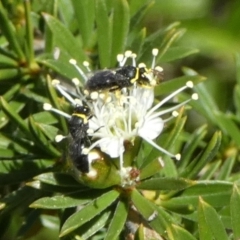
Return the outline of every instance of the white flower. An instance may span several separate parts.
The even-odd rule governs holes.
[[[110,99],[106,103],[103,99],[99,98],[92,103],[93,107],[93,116],[89,121],[89,134],[94,140],[93,144],[88,148],[90,150],[98,146],[104,152],[112,158],[120,157],[125,152],[124,141],[128,141],[134,144],[135,137],[140,137],[159,150],[177,159],[180,158],[179,154],[174,155],[157,145],[153,140],[157,138],[161,133],[164,127],[165,123],[177,115],[175,111],[192,99],[190,99],[173,107],[161,111],[162,105],[185,89],[194,86],[190,80],[185,86],[175,91],[160,102],[154,106],[153,95],[153,89],[147,89],[139,87],[136,85],[128,91],[123,91],[118,99],[114,93],[110,93]],[[163,115],[169,114],[170,113],[174,113],[172,117],[162,118]],[[191,97],[196,98],[195,94]],[[123,163],[121,163],[121,167],[123,167]]]
[[[178,160],[180,159],[180,154],[174,155],[155,143],[154,140],[159,137],[163,130],[166,122],[177,116],[176,110],[188,103],[191,99],[185,101],[169,108],[161,108],[164,104],[186,89],[193,87],[193,83],[190,81],[184,86],[176,90],[156,104],[154,102],[154,87],[158,82],[158,74],[162,71],[161,67],[155,66],[155,60],[158,52],[155,48],[153,51],[153,59],[151,67],[143,74],[150,81],[147,87],[134,83],[132,87],[128,88],[123,88],[117,91],[93,92],[88,95],[89,101],[79,90],[79,81],[74,77],[73,82],[77,87],[76,91],[80,99],[74,99],[72,94],[57,81],[53,80],[53,85],[57,88],[60,93],[64,96],[74,105],[84,103],[88,105],[92,112],[92,117],[88,120],[89,126],[87,133],[91,140],[91,144],[87,149],[88,152],[97,147],[111,158],[120,158],[120,174],[124,175],[124,169],[130,166],[124,166],[124,162],[125,142],[129,142],[133,145],[138,136],[162,152]],[[123,55],[119,55],[118,59],[120,67],[124,66],[128,58],[132,58],[132,65],[136,68],[136,55],[129,51]],[[87,77],[82,70],[76,65],[76,61],[69,60],[78,70],[83,79],[87,82]],[[54,111],[59,113],[59,111],[45,104],[45,109]],[[193,93],[192,99],[197,99],[197,94]],[[141,62],[138,67],[146,67]],[[70,118],[70,115],[63,113],[65,117]],[[89,70],[87,62],[83,65]],[[62,140],[62,137],[57,138]]]

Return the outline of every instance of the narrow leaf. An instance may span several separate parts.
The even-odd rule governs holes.
[[[76,59],[78,62],[78,64],[82,64],[82,62],[86,60],[86,57],[82,49],[82,47],[79,41],[73,37],[73,36],[69,30],[60,22],[57,19],[46,13],[43,13],[43,16],[48,26],[52,32],[54,36],[55,40],[55,44],[67,53],[69,54],[69,59],[72,58]]]
[[[128,32],[130,20],[130,16],[128,3],[127,0],[116,0],[114,1],[113,10],[113,14],[112,35],[112,39],[111,62],[111,66],[114,66],[116,61],[117,54],[122,53],[123,53],[126,43]]]
[[[161,58],[161,62],[168,62],[173,61],[179,59],[181,59],[188,56],[200,52],[198,51],[200,50],[187,47],[172,47],[167,50],[167,51]]]
[[[27,125],[23,120],[14,110],[5,100],[3,97],[0,97],[0,102],[2,109],[7,116],[26,134],[31,137],[32,135]]]
[[[201,217],[199,220],[203,221],[205,220],[207,222],[203,224],[208,228],[207,231],[210,232],[211,232],[212,236],[213,239],[220,240],[227,240],[229,239],[227,235],[222,222],[218,214],[214,208],[210,205],[205,202],[202,198],[200,198],[199,203],[198,210],[204,218],[204,220]]]
[[[213,159],[213,158],[216,154],[220,146],[221,140],[221,132],[216,132],[210,141],[207,146],[204,150],[199,157],[195,158],[185,169],[180,175],[182,176],[180,177],[191,178],[192,178],[196,176],[206,164],[207,163],[211,160]]]
[[[137,186],[139,189],[154,190],[179,190],[179,191],[189,187],[195,184],[195,182],[190,180],[185,179],[181,179],[169,178],[165,177],[167,178],[153,178],[142,182]]]
[[[110,240],[115,239],[119,236],[123,228],[126,221],[126,220],[128,213],[128,208],[125,202],[121,201],[119,201],[114,214],[106,235],[104,239],[106,240]]]
[[[93,200],[100,195],[103,191],[98,191],[94,192],[85,190],[87,191],[78,191],[78,192],[67,195],[56,196],[52,197],[45,197],[37,200],[30,205],[30,207],[34,208],[53,209],[58,209],[74,207],[82,205],[87,203]]]
[[[168,228],[168,233],[171,237],[168,239],[173,240],[196,240],[196,238],[188,232],[188,231],[181,227],[173,224],[169,230]]]
[[[170,218],[167,217],[165,212],[160,208],[158,209],[154,206],[143,196],[137,191],[139,190],[134,189],[132,192],[131,199],[134,205],[145,219],[149,222],[149,224],[154,230],[160,234],[163,234],[170,225]]]
[[[9,19],[5,11],[1,2],[0,3],[0,14],[1,30],[7,39],[11,47],[15,52],[17,56],[18,56],[21,63],[25,62],[25,58],[22,50],[20,47],[20,43],[16,40],[18,39],[16,36],[16,31],[11,21],[9,21]]]
[[[97,29],[97,37],[98,47],[99,57],[101,68],[108,67],[110,66],[111,52],[112,47],[111,28],[112,27],[109,21],[107,8],[106,4],[104,0],[96,0],[95,10]]]
[[[109,206],[112,202],[116,200],[119,195],[120,194],[116,191],[112,190],[107,193],[104,194],[90,203],[79,211],[70,216],[63,225],[61,230],[60,237],[64,236],[68,234],[97,215]]]
[[[225,114],[219,111],[215,112],[214,116],[216,119],[215,123],[220,127],[225,134],[230,135],[232,139],[236,142],[236,144],[240,145],[240,140],[239,135],[240,137],[240,131],[238,125],[231,119]]]
[[[44,152],[48,152],[50,154],[55,157],[59,157],[61,154],[50,142],[46,137],[44,133],[40,127],[39,124],[34,121],[32,117],[29,117],[29,128],[32,134],[33,137],[34,135],[35,142]]]
[[[94,23],[94,1],[84,0],[78,1],[80,0],[72,0],[73,8],[74,6],[75,15],[78,25],[83,41],[84,46],[86,47],[90,46],[93,31]]]
[[[230,204],[231,220],[233,232],[234,238],[235,240],[239,240],[240,238],[240,213],[240,191],[237,185],[234,185],[231,197]]]

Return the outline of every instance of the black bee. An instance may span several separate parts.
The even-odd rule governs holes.
[[[83,154],[82,152],[84,148],[88,148],[90,146],[91,142],[88,136],[87,131],[89,127],[89,123],[88,122],[89,118],[91,118],[91,110],[86,106],[76,106],[72,115],[68,123],[69,127],[69,131],[72,137],[70,141],[69,148],[69,155],[75,167],[80,171],[84,173],[90,172],[89,171],[89,167],[88,156],[87,154]]]
[[[88,154],[84,154],[82,153],[83,149],[90,145],[88,145],[88,140],[86,143],[85,139],[81,139],[72,139],[69,145],[69,155],[73,164],[80,172],[84,173],[88,173],[89,171],[89,167]]]
[[[156,69],[148,69],[144,67],[124,66],[115,71],[111,70],[106,70],[100,71],[94,74],[87,82],[85,87],[86,89],[87,90],[91,92],[96,91],[102,91],[107,90],[111,91],[120,90],[125,87],[132,87],[135,82],[139,85],[145,87],[151,86],[153,78],[155,79],[156,84],[158,84],[163,78],[162,72],[161,72]]]

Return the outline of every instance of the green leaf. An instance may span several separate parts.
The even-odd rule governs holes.
[[[140,169],[140,179],[142,180],[152,176],[157,173],[161,171],[160,170],[164,167],[161,164],[161,163],[157,157],[156,159],[155,159],[151,161],[146,165],[142,165]]]
[[[189,163],[192,159],[192,156],[194,152],[197,148],[201,146],[201,142],[207,133],[207,125],[203,125],[197,129],[192,133],[189,136],[182,152],[181,151],[181,156],[182,160],[179,162],[179,166],[178,171],[180,172],[185,169],[185,168]]]
[[[205,168],[205,171],[202,176],[200,176],[199,180],[208,180],[213,179],[222,163],[222,162],[220,159],[219,161],[215,161],[208,164],[207,165]]]
[[[63,225],[61,230],[60,237],[64,236],[75,230],[77,228],[91,219],[100,213],[109,206],[112,202],[116,200],[119,195],[120,194],[116,191],[112,190],[104,194],[98,198],[91,202],[79,211],[70,216]]]
[[[132,49],[130,50],[138,55],[142,50],[142,46],[143,48],[144,41],[146,37],[146,28],[141,29],[138,33],[136,33],[133,37],[133,39],[131,43],[128,43],[129,46],[128,49]]]
[[[179,191],[187,188],[195,184],[195,182],[190,180],[185,179],[181,179],[169,178],[165,177],[167,178],[153,178],[142,182],[136,187],[140,189],[153,190],[179,190]]]
[[[1,69],[7,67],[5,68],[9,67],[11,68],[18,67],[18,63],[13,59],[7,56],[0,54],[0,65]]]
[[[240,132],[239,128],[235,122],[231,119],[226,114],[219,111],[215,112],[212,112],[215,114],[213,114],[216,120],[215,121],[216,124],[222,129],[223,133],[224,133],[230,136],[236,143],[236,144],[240,145],[240,140],[239,135],[240,137]]]
[[[44,183],[57,186],[61,186],[68,187],[72,186],[79,187],[80,185],[76,180],[75,182],[74,178],[67,174],[61,173],[56,173],[50,172],[48,173],[44,173],[35,177],[35,178],[33,179],[38,180]]]
[[[57,157],[61,156],[61,154],[50,142],[46,137],[43,130],[41,128],[39,124],[34,121],[32,117],[29,117],[29,127],[32,134],[34,136],[35,142],[43,151],[48,153],[55,157]]]
[[[230,202],[231,221],[232,225],[233,232],[234,236],[234,239],[236,240],[240,239],[240,227],[239,229],[240,223],[240,191],[238,186],[234,184]]]
[[[113,10],[112,36],[111,57],[111,66],[114,66],[116,61],[117,54],[122,53],[123,53],[125,47],[129,28],[130,18],[129,8],[127,0],[116,0],[114,1]]]
[[[6,68],[4,69],[0,69],[0,81],[2,80],[6,80],[14,78],[22,74],[21,69],[13,68]]]
[[[117,238],[120,234],[125,224],[128,213],[128,207],[125,202],[121,201],[119,201],[112,219],[106,235],[104,239],[107,240],[117,239]]]
[[[164,37],[160,51],[160,53],[158,57],[158,59],[161,59],[164,54],[168,51],[172,44],[184,34],[186,30],[184,29],[173,29],[173,30],[164,36]]]
[[[214,112],[218,112],[219,111],[218,107],[216,103],[210,94],[207,88],[204,84],[197,84],[199,85],[195,86],[195,89],[199,96],[199,99],[201,99],[201,101],[196,101],[192,103],[192,105],[196,110],[201,112],[204,116],[211,120],[214,124],[217,124],[218,122],[218,118],[216,117],[215,116]]]
[[[201,230],[201,232],[205,231],[209,234],[204,233],[203,236],[199,235],[202,237],[209,237],[206,239],[226,240],[228,240],[229,239],[227,235],[222,222],[218,214],[214,208],[210,205],[207,203],[200,197],[198,209],[199,213],[199,225],[201,225],[201,222],[203,222],[203,226],[204,228],[202,229],[199,227]],[[208,238],[210,237],[210,232],[212,236],[212,238]],[[207,238],[199,238],[204,240]]]
[[[168,229],[168,233],[171,237],[168,239],[177,240],[175,239],[180,240],[196,240],[196,238],[188,232],[188,231],[181,227],[176,225],[172,224],[170,229]]]
[[[101,67],[101,68],[108,67],[110,66],[111,54],[112,45],[111,30],[112,27],[109,21],[108,17],[108,13],[106,4],[104,0],[96,0],[95,3],[95,14],[96,16],[97,34],[98,49],[99,55],[99,59]]]
[[[236,108],[237,115],[240,116],[240,86],[238,85],[236,85],[234,89],[234,104]]]
[[[24,187],[18,189],[18,190],[10,192],[8,195],[0,200],[0,209],[2,210],[1,214],[5,212],[11,211],[19,206],[21,206],[21,209],[28,206],[35,198],[39,197],[39,193],[34,189],[30,188],[26,186],[22,186]]]
[[[93,200],[99,196],[104,191],[98,191],[92,192],[94,191],[85,190],[87,191],[80,191],[67,195],[56,196],[50,197],[45,197],[37,200],[30,205],[30,207],[34,208],[53,209],[60,209],[74,207],[82,205],[87,203]]]
[[[190,163],[180,175],[181,177],[188,178],[192,178],[196,176],[209,161],[211,161],[218,151],[221,141],[221,136],[222,138],[221,132],[216,132],[204,150],[201,154]]]
[[[238,53],[237,52],[235,56],[236,62],[236,68],[237,72],[236,73],[236,77],[238,85],[240,85],[240,54]]]
[[[92,35],[94,27],[94,1],[84,0],[78,1],[80,0],[73,0],[71,1],[75,12],[75,15],[78,25],[83,41],[83,43],[85,47],[89,47],[91,42]]]
[[[51,166],[53,164],[49,161],[45,160],[37,160],[33,161],[32,159],[30,160],[25,160],[27,159],[22,160],[18,160],[14,159],[15,160],[1,160],[0,163],[0,173],[1,171],[0,178],[0,186],[4,186],[23,182],[41,173],[47,168]]]
[[[26,183],[26,185],[35,189],[40,190],[40,192],[47,192],[52,194],[53,193],[69,194],[80,190],[81,189],[86,189],[86,187],[79,184],[78,187],[76,184],[75,186],[73,185],[67,187],[65,186],[60,186],[52,185],[41,182],[37,180],[35,181],[30,181]]]
[[[53,87],[52,84],[52,82],[50,78],[47,78],[47,88],[49,96],[50,99],[53,104],[53,106],[57,108],[57,109],[61,109],[60,106],[56,91]],[[66,134],[68,131],[67,122],[66,124],[66,119],[64,117],[60,116],[59,117],[60,123],[62,127],[64,133]]]
[[[173,61],[179,59],[181,59],[188,56],[200,52],[198,51],[200,50],[187,47],[170,47],[161,58],[161,62],[168,62]]]
[[[179,88],[183,86],[185,86],[188,81],[192,81],[194,84],[195,85],[205,80],[206,80],[206,78],[202,76],[198,75],[194,75],[196,76],[184,76],[172,79],[168,81],[164,81],[158,86],[154,89],[155,96],[158,96],[163,94],[167,94],[174,91]]]
[[[79,41],[73,37],[73,36],[69,30],[60,22],[57,19],[46,13],[43,13],[43,16],[48,26],[52,32],[54,36],[56,46],[63,50],[69,55],[69,59],[73,57],[76,61],[77,59],[78,64],[82,64],[82,62],[86,60],[86,57],[81,45]]]
[[[7,116],[18,126],[25,134],[31,137],[32,135],[27,125],[23,120],[14,110],[11,106],[11,105],[7,103],[3,97],[0,97],[0,102],[2,109]]]
[[[15,54],[19,57],[19,61],[22,63],[25,62],[25,58],[22,49],[21,51],[20,43],[17,41],[18,39],[16,35],[16,30],[13,25],[11,21],[10,22],[6,12],[5,11],[1,2],[0,3],[0,16],[1,28],[1,32],[4,34],[8,41],[11,47],[15,52]]]
[[[64,77],[66,77],[68,79],[72,79],[77,76],[78,78],[79,74],[73,66],[67,61],[68,62],[63,61],[50,59],[45,59],[47,60],[38,60],[38,62],[49,68],[50,68]]]
[[[223,165],[222,165],[219,173],[217,177],[218,180],[228,180],[228,179],[230,176],[233,169],[233,167],[235,162],[236,156],[231,156],[224,160],[224,161]]]
[[[134,14],[131,18],[130,27],[130,32],[135,31],[133,30],[137,29],[145,15],[146,15],[146,12],[154,5],[154,1],[148,1],[147,4],[144,0],[142,4],[141,1],[137,0],[134,1],[130,1],[130,10],[132,15],[133,8],[138,8]],[[137,4],[139,6],[136,6]],[[133,6],[134,4],[135,6]]]
[[[56,116],[49,112],[45,111],[46,112],[40,112],[32,115],[32,116],[34,120],[35,121],[42,125],[43,124],[56,124],[58,121]],[[52,127],[51,125],[50,127]]]
[[[178,117],[173,128],[165,142],[162,146],[166,149],[172,149],[175,145],[178,138],[182,130],[187,119],[186,117],[182,117],[183,111],[183,109],[179,111],[181,111],[181,112]],[[173,159],[168,159],[168,161],[165,161],[163,171],[167,177],[177,177],[178,175],[177,169]],[[168,156],[167,158],[169,158]]]
[[[187,207],[188,209],[195,210],[196,204],[197,206],[199,196],[201,196],[204,200],[210,204],[215,207],[223,207],[229,204],[230,197],[232,188],[232,183],[225,181],[215,181],[211,180],[213,181],[199,181],[194,185],[184,190],[183,191],[179,196],[174,197],[170,199],[167,199],[167,193],[165,197],[167,201],[162,201],[161,204],[164,207],[170,209],[175,209],[181,207]]]
[[[10,103],[9,101],[9,107],[12,109],[10,110],[16,113],[20,112],[25,106],[26,104],[25,102],[11,101]],[[7,117],[6,116],[4,112],[5,111],[1,111],[0,114],[0,128],[1,128],[6,125],[9,121],[9,118]]]
[[[148,58],[147,55],[151,52],[153,48],[159,48],[160,52],[159,57],[163,54],[166,49],[166,44],[174,35],[177,32],[176,27],[180,24],[177,22],[174,23],[164,29],[160,29],[147,37],[144,44],[143,49],[142,55],[138,56],[140,57],[140,62],[143,61]],[[167,39],[165,41],[164,39],[167,35]],[[170,47],[170,44],[167,46]]]
[[[111,216],[111,211],[103,211],[103,212],[87,223],[80,227],[79,231],[80,235],[83,239],[88,239],[96,233],[96,232],[101,231],[109,220]],[[78,230],[76,231],[77,233],[78,231]]]
[[[166,214],[161,208],[157,208],[143,196],[139,193],[137,189],[133,189],[131,196],[131,199],[134,205],[138,210],[143,217],[147,220],[149,224],[154,230],[160,234],[163,234],[170,225],[170,217],[167,216],[167,212]]]
[[[27,57],[26,57],[29,64],[30,66],[34,61],[34,55],[33,38],[33,29],[31,15],[31,7],[30,3],[32,3],[28,0],[27,0],[22,3],[24,3],[25,17],[26,31],[25,35],[26,43],[25,48],[26,46],[26,53]]]

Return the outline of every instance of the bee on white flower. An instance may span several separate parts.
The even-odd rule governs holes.
[[[129,51],[122,55],[116,56],[120,66],[116,71],[108,70],[103,70],[89,78],[77,65],[75,60],[71,59],[70,63],[74,65],[84,80],[85,78],[85,86],[84,94],[79,89],[80,81],[75,77],[72,82],[75,84],[79,98],[75,99],[73,94],[72,94],[58,82],[54,79],[53,84],[59,92],[75,106],[80,105],[87,106],[91,112],[91,117],[87,117],[87,123],[84,125],[87,137],[90,139],[89,144],[81,146],[81,154],[88,156],[93,150],[98,149],[112,159],[119,159],[119,172],[125,185],[124,181],[129,178],[127,169],[132,166],[125,165],[124,157],[127,150],[126,143],[130,144],[134,146],[136,139],[140,138],[150,144],[161,152],[179,161],[181,156],[179,153],[175,154],[171,153],[155,143],[155,139],[160,136],[166,123],[178,115],[177,110],[192,100],[197,100],[198,96],[195,92],[190,99],[171,107],[162,109],[163,105],[183,91],[188,88],[193,88],[193,84],[190,80],[182,87],[176,90],[156,104],[154,101],[154,87],[158,85],[163,79],[163,69],[156,65],[156,57],[158,53],[158,49],[152,49],[153,59],[150,69],[142,63],[137,66],[136,61],[136,55]],[[51,107],[46,104],[44,108],[61,114],[70,120],[72,116]],[[129,57],[132,61],[132,66],[125,65]],[[81,136],[79,136],[79,144],[87,141],[82,141]],[[84,62],[84,66],[89,70],[88,63]],[[83,123],[84,116],[81,116],[80,122]],[[91,171],[91,161],[89,161],[89,171]],[[58,135],[57,140],[63,139]]]

